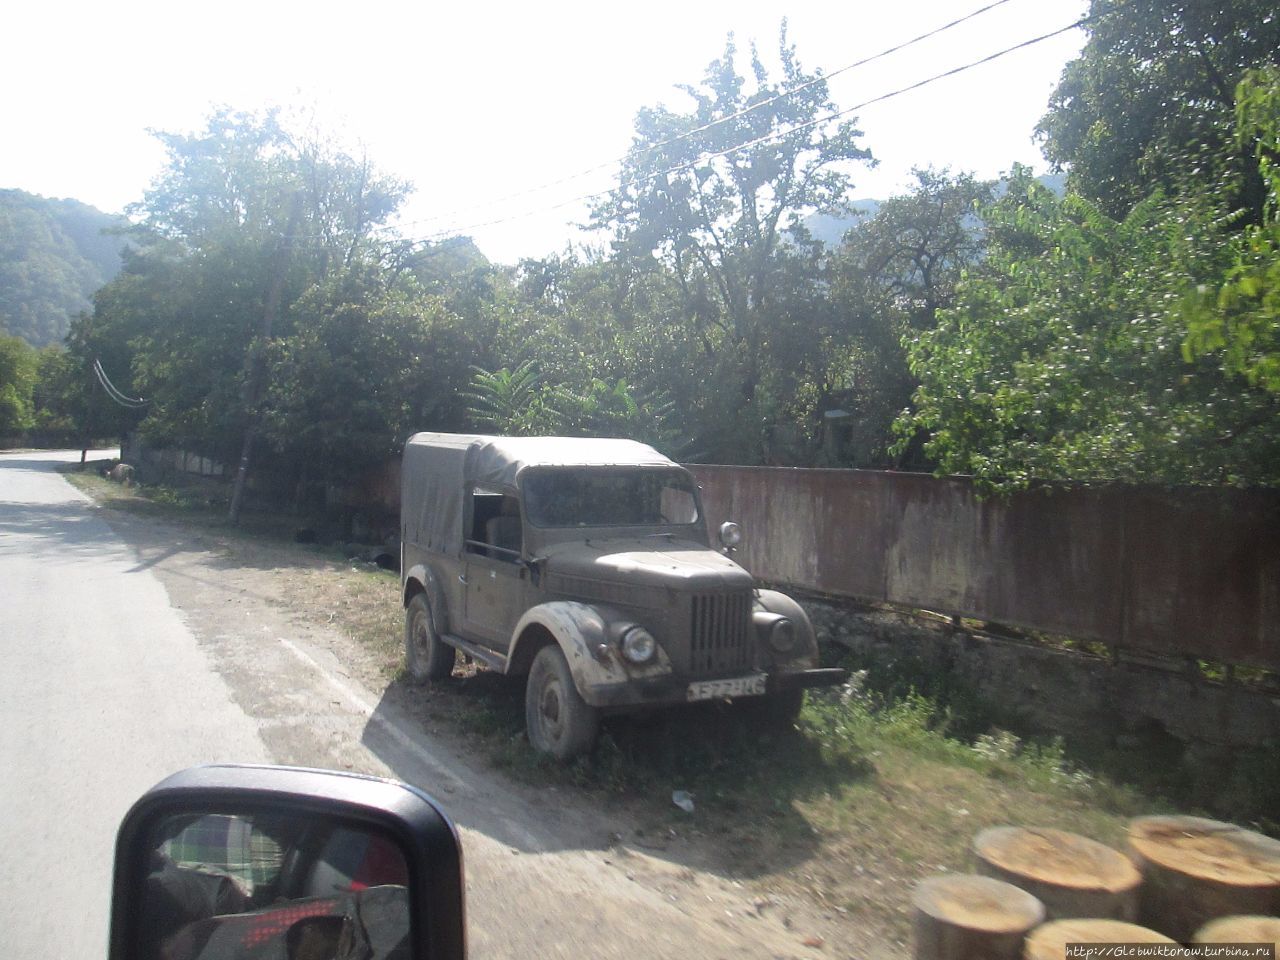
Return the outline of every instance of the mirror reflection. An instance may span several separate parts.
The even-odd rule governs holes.
[[[169,817],[158,824],[149,844],[151,860],[142,904],[143,960],[370,960],[410,958],[408,872],[404,856],[391,839],[368,827],[330,819],[276,814],[206,813]]]

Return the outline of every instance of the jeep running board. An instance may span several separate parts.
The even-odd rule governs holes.
[[[482,663],[487,667],[498,672],[506,674],[508,658],[494,651],[452,634],[441,634],[443,641],[465,654]]]

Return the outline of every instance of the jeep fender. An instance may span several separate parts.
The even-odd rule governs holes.
[[[407,607],[414,594],[420,591],[425,592],[430,609],[433,624],[438,634],[449,633],[448,609],[442,586],[439,580],[429,567],[420,563],[410,568],[405,575],[402,593],[402,605]]]
[[[654,661],[640,666],[626,663],[621,656],[617,642],[618,635],[634,621],[612,608],[571,601],[552,601],[532,607],[521,618],[514,631],[515,640],[508,663],[508,673],[524,673],[532,661],[541,631],[530,628],[540,627],[552,636],[564,654],[579,693],[587,703],[596,706],[605,705],[593,694],[596,688],[670,673],[672,668],[666,653],[659,644]],[[598,653],[602,645],[606,652]]]
[[[818,651],[815,631],[807,614],[801,606],[791,597],[778,591],[763,589],[758,589],[755,594],[755,606],[759,609],[786,617],[796,624],[798,641],[788,660],[807,659],[814,665],[818,660]]]

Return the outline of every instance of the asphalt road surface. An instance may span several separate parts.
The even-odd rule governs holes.
[[[0,652],[3,667],[0,694],[0,843],[4,862],[0,907],[0,941],[7,956],[105,957],[114,832],[132,801],[163,776],[189,765],[218,760],[266,763],[269,759],[254,722],[232,703],[230,694],[155,577],[138,568],[136,557],[91,510],[87,500],[50,469],[70,454],[7,454],[0,458]]]
[[[0,454],[0,852],[0,956],[105,957],[113,838],[131,802],[162,777],[187,766],[218,761],[282,763],[370,773],[414,782],[437,797],[460,826],[466,860],[469,939],[474,958],[772,958],[816,955],[801,941],[804,933],[826,933],[824,956],[900,957],[900,949],[864,941],[843,946],[803,904],[762,910],[758,893],[669,852],[655,854],[617,842],[627,828],[569,791],[515,786],[470,756],[464,744],[439,742],[387,692],[360,685],[350,640],[293,621],[264,595],[270,571],[226,562],[197,537],[117,513],[110,521],[52,469],[77,453]]]

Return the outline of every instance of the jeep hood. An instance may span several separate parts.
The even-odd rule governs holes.
[[[547,546],[544,554],[546,575],[552,588],[558,579],[588,579],[640,585],[662,586],[686,590],[707,590],[753,587],[754,581],[750,574],[730,558],[700,543],[662,536],[653,537],[563,542]],[[572,592],[572,586],[565,584],[565,590]]]

